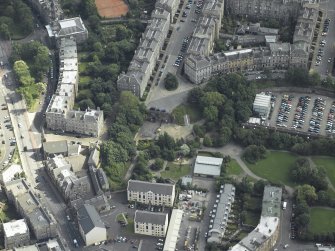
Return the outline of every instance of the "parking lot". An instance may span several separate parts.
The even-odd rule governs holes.
[[[335,134],[335,126],[334,122],[335,108],[335,99],[325,96],[310,94],[306,95],[301,93],[271,93],[268,95],[272,95],[273,109],[270,120],[268,121],[268,125],[272,127],[286,128],[291,130],[309,133],[312,135],[320,135],[327,136]]]

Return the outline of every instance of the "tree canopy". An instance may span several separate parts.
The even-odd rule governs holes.
[[[31,75],[38,81],[42,81],[44,75],[48,72],[50,65],[49,49],[41,43],[37,41],[32,41],[32,42],[20,44],[14,44],[12,53],[11,58],[11,62],[13,63],[17,61],[22,60],[26,62],[29,67]]]
[[[167,74],[164,80],[164,85],[166,89],[170,91],[173,90],[177,89],[179,84],[178,80],[177,80],[176,76],[171,73],[167,73]]]

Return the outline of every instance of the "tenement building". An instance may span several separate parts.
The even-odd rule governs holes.
[[[87,109],[84,111],[79,111],[73,110],[74,101],[78,91],[78,82],[79,78],[78,71],[78,63],[76,39],[72,38],[64,38],[60,39],[59,54],[60,65],[59,72],[59,79],[56,92],[52,97],[46,111],[46,120],[47,128],[52,130],[75,133],[97,137],[98,136],[103,125],[103,112],[98,108],[97,110]]]
[[[45,209],[41,204],[37,196],[33,192],[30,188],[30,186],[25,179],[18,179],[5,183],[5,191],[9,202],[14,204],[18,213],[25,219],[29,226],[31,231],[34,235],[37,240],[45,240],[56,237],[56,228],[57,224],[52,214]]]
[[[230,249],[232,251],[268,251],[272,250],[278,238],[280,226],[281,205],[282,189],[278,187],[269,186],[265,186],[262,204],[262,210],[261,217],[259,223],[255,229],[251,232],[237,244]]]
[[[296,17],[302,3],[309,2],[308,0],[270,0],[272,1],[266,0],[226,0],[226,8],[227,14],[232,15],[236,15],[241,17],[245,17],[254,20],[275,19],[287,22],[291,16]]]
[[[44,22],[45,23],[49,23],[54,20],[58,20],[62,18],[64,14],[59,2],[60,1],[46,0],[28,0],[28,2],[34,11],[38,13]]]
[[[171,21],[169,12],[163,9],[157,7],[152,13],[151,20],[143,34],[138,47],[136,51],[128,69],[127,73],[121,73],[118,78],[117,83],[117,88],[121,91],[131,91],[135,96],[142,97],[149,81],[155,66],[168,33]]]
[[[91,191],[90,184],[89,180],[87,176],[77,177],[71,170],[72,166],[62,155],[58,155],[52,158],[51,158],[46,161],[46,168],[47,172],[51,178],[51,179],[62,195],[66,201],[71,201],[75,200],[79,198],[85,198]]]
[[[293,39],[293,44],[278,42],[276,37],[264,37],[267,46],[263,46],[218,53],[213,54],[214,41],[218,36],[222,17],[217,14],[221,11],[221,5],[212,5],[218,7],[204,9],[202,16],[199,20],[192,36],[188,50],[188,55],[185,59],[184,68],[184,72],[191,82],[198,84],[209,79],[212,75],[220,73],[244,72],[249,71],[262,71],[266,69],[273,70],[284,70],[294,67],[307,68],[310,51],[310,45],[313,39],[316,22],[319,14],[317,4],[307,4],[301,5],[306,1],[286,1],[286,4],[281,1],[252,1],[244,0],[227,2],[231,5],[248,2],[250,5],[262,2],[268,7],[261,7],[273,9],[275,4],[283,5],[288,4],[298,4],[298,18]],[[277,11],[281,12],[280,7]]]
[[[152,205],[172,207],[174,202],[175,196],[175,184],[155,183],[147,182],[135,180],[129,180],[127,190],[127,197],[129,202],[137,202],[145,204]]]
[[[20,220],[13,221],[5,223],[3,223],[4,244],[6,249],[7,250],[11,249],[14,247],[26,246],[26,245],[30,244],[30,238],[29,229],[25,220],[24,219],[20,219]]]
[[[135,234],[140,234],[159,237],[165,237],[167,232],[168,224],[168,214],[164,213],[160,213],[136,210],[135,214],[134,223],[134,230]]]

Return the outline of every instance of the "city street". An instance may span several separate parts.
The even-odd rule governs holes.
[[[156,107],[170,112],[177,106],[186,100],[188,91],[195,87],[181,75],[181,70],[183,63],[178,67],[173,65],[175,62],[179,54],[186,54],[181,52],[182,44],[185,37],[191,36],[196,24],[195,20],[199,20],[199,14],[195,14],[195,9],[196,5],[194,1],[193,2],[190,9],[185,8],[188,2],[185,1],[180,12],[178,17],[176,23],[171,25],[173,30],[167,47],[165,53],[167,59],[165,64],[163,59],[158,69],[158,73],[160,70],[162,73],[159,79],[158,85],[153,85],[151,90],[146,100],[146,105],[149,107]],[[179,83],[179,87],[174,91],[167,91],[164,86],[164,81],[165,77],[168,72],[174,74],[178,79]],[[187,17],[182,17],[183,10],[187,13]]]
[[[291,227],[291,223],[290,221],[292,213],[292,201],[289,199],[287,199],[287,206],[286,210],[281,210],[281,214],[280,231],[278,239],[276,244],[274,247],[274,251],[276,247],[279,250],[284,250],[284,245],[288,244],[289,246],[285,250],[294,251],[315,251],[316,249],[313,243],[300,242],[295,240],[291,239],[291,235],[290,231]]]
[[[64,245],[73,248],[73,237],[76,237],[77,231],[74,230],[72,224],[66,220],[66,206],[62,199],[51,183],[50,181],[37,185],[37,178],[38,176],[40,181],[42,176],[44,180],[48,178],[44,172],[42,164],[42,159],[40,154],[41,140],[41,134],[39,130],[41,129],[41,124],[31,123],[28,117],[28,113],[24,102],[19,95],[14,91],[17,86],[9,69],[8,65],[0,71],[1,86],[0,84],[2,98],[6,101],[8,108],[9,118],[12,124],[23,169],[26,175],[26,178],[31,185],[36,194],[41,194],[41,203],[49,209],[56,219],[58,226],[59,236]],[[6,42],[0,42],[0,52],[1,60],[7,64],[10,48]]]
[[[317,54],[319,48],[323,48],[323,56],[320,65],[318,66],[315,65],[315,62],[312,62],[311,68],[315,69],[322,77],[332,73],[333,63],[334,63],[335,51],[334,43],[335,41],[335,1],[330,0],[324,1],[326,0],[321,0],[320,3],[321,9],[324,13],[323,18],[320,29],[319,38],[315,50],[315,54]],[[327,36],[321,36],[323,28],[325,18],[330,18],[329,29]],[[327,41],[324,47],[320,47],[319,41],[323,40],[323,39]],[[328,60],[330,57],[332,61],[328,62]]]

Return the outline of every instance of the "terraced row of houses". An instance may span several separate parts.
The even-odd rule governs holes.
[[[52,96],[46,111],[46,120],[47,128],[57,131],[87,135],[96,137],[98,136],[103,125],[103,111],[99,109],[95,110],[89,108],[84,111],[76,110],[73,109],[75,100],[78,90],[79,75],[77,49],[77,44],[87,39],[88,33],[82,21],[79,17],[67,19],[56,22],[53,26],[48,27],[49,37],[56,39],[59,50],[59,78],[56,93]]]
[[[216,8],[208,9],[204,8],[203,15],[199,20],[191,40],[184,66],[184,72],[191,82],[198,84],[209,79],[212,75],[220,73],[242,72],[253,71],[261,71],[265,69],[273,70],[278,69],[286,69],[293,67],[307,68],[310,54],[310,45],[313,39],[317,20],[319,15],[318,4],[305,3],[300,9],[293,39],[293,44],[278,42],[276,39],[267,41],[266,46],[216,53],[213,54],[214,42],[218,37],[218,30],[220,30],[221,16],[217,15],[218,12],[224,13],[218,0],[214,2],[211,6],[217,6]],[[281,4],[290,6],[291,2]]]
[[[179,4],[179,0],[158,0],[151,15],[151,19],[143,34],[138,47],[128,69],[127,73],[121,73],[118,78],[117,83],[118,89],[122,91],[124,90],[131,91],[135,96],[142,97],[158,60],[169,31],[170,27]]]

